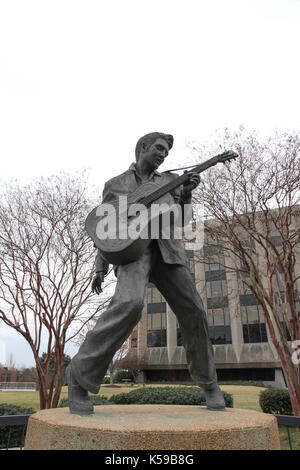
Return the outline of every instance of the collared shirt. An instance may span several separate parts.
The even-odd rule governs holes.
[[[127,171],[107,181],[104,187],[102,199],[102,203],[109,203],[121,196],[130,194],[136,190],[141,184],[146,183],[141,178],[137,171],[136,164],[132,163]],[[171,238],[169,239],[157,239],[157,243],[161,252],[163,260],[168,264],[174,264],[187,265],[188,263],[182,241],[178,239]],[[178,174],[168,172],[160,173],[158,171],[154,170],[149,177],[148,181],[154,182],[160,186],[163,186],[178,177]],[[107,272],[109,265],[102,257],[100,251],[98,250],[96,261],[96,271],[102,271]],[[183,202],[181,195],[181,187],[174,189],[171,193],[174,202],[182,205],[190,203],[190,199]],[[188,217],[191,218],[191,209],[189,209]]]
[[[128,169],[134,171],[137,181],[138,180],[142,183],[144,182],[137,170],[136,163],[132,163]],[[147,179],[149,181],[154,180],[154,177],[157,176],[161,178],[162,176],[162,174],[155,170],[153,170],[153,171],[149,176]]]

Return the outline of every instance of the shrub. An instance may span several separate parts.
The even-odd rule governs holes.
[[[25,433],[24,432],[24,425],[19,425],[17,426],[10,426],[0,427],[0,449],[6,448],[7,444],[11,447],[19,447],[23,445],[24,437]],[[20,415],[31,414],[36,411],[32,408],[26,408],[15,405],[8,404],[0,404],[0,416]],[[9,435],[9,443],[7,441]]]
[[[166,404],[189,405],[199,405],[206,401],[204,392],[200,389],[189,387],[152,387],[150,388],[145,388],[134,390],[130,392],[111,396],[109,402],[117,404]],[[233,399],[231,395],[223,391],[226,407],[233,408]]]
[[[102,384],[110,384],[110,377],[104,377],[102,380]]]
[[[96,395],[91,395],[89,397],[91,401],[95,406],[98,405],[102,405],[107,404],[107,398],[103,395],[100,396]],[[58,406],[59,407],[67,407],[68,405],[68,400],[67,398],[63,398],[60,402]]]
[[[289,415],[293,414],[291,402],[290,397],[288,390],[274,388],[270,387],[260,393],[259,400],[260,405],[263,412],[272,414]]]
[[[114,383],[118,383],[122,382],[122,379],[129,379],[133,381],[134,381],[134,377],[133,377],[132,373],[126,370],[118,370],[120,371],[116,372],[113,378]]]
[[[104,396],[89,396],[94,405],[117,404],[163,404],[186,405],[202,405],[205,401],[205,394],[200,388],[186,387],[153,387],[149,388],[142,388],[130,391],[131,392],[113,395],[108,399]],[[233,407],[233,400],[232,395],[226,392],[222,392],[225,400],[226,407],[231,408]],[[64,407],[68,406],[68,399],[62,399],[58,407]]]

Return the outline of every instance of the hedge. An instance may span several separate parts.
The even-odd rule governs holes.
[[[102,395],[101,396],[95,395],[91,395],[93,396],[89,396],[89,398],[94,405],[101,405],[108,404],[108,398]],[[65,398],[61,400],[58,406],[59,407],[67,407],[68,405],[68,400],[69,399]]]
[[[195,405],[201,405],[205,400],[205,394],[200,388],[184,387],[152,387],[150,388],[144,388],[131,391],[127,393],[124,393],[111,396],[109,401],[116,404],[160,404]],[[232,396],[226,392],[222,392],[225,400],[226,407],[233,408],[233,400]]]
[[[205,394],[200,388],[184,387],[151,387],[147,388],[142,388],[130,391],[131,392],[113,395],[108,399],[104,396],[89,396],[94,405],[113,404],[163,404],[186,405],[201,405],[205,400]],[[225,400],[226,407],[231,408],[233,407],[233,400],[232,395],[226,392],[222,392]],[[58,406],[63,407],[68,406],[68,400],[63,398]]]
[[[259,400],[260,405],[263,412],[271,414],[292,415],[293,413],[290,397],[288,390],[282,389],[278,389],[270,387],[260,393]]]
[[[6,448],[8,436],[10,431],[9,447],[20,447],[23,443],[23,431],[24,429],[22,424],[17,426],[8,426],[0,427],[0,449]],[[20,415],[31,414],[36,411],[32,408],[26,408],[15,405],[3,403],[4,404],[0,404],[0,416]]]

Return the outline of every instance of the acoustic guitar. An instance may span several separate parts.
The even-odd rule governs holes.
[[[157,238],[157,232],[153,235],[153,227],[157,227],[157,219],[171,210],[174,202],[170,192],[188,181],[191,173],[201,173],[218,163],[223,163],[237,158],[238,154],[232,151],[227,151],[198,165],[166,184],[161,186],[153,182],[149,182],[142,184],[133,192],[108,203],[103,203],[92,210],[86,218],[85,229],[105,260],[111,264],[122,265],[138,260],[153,238]]]

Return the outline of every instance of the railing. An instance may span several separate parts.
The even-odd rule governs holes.
[[[21,427],[17,436],[13,436],[13,444],[18,440],[18,445],[13,445],[14,448],[19,446],[21,451],[24,446],[24,444],[27,427],[28,421],[30,414],[25,415],[14,415],[0,416],[0,435],[4,435],[3,430],[6,426],[8,431],[6,443],[3,442],[3,439],[0,440],[0,450],[9,450],[12,433],[12,428],[19,426]]]
[[[36,391],[36,383],[34,382],[0,382],[0,390],[3,391]]]
[[[275,416],[277,420],[277,424],[280,425],[285,426],[287,430],[289,445],[291,450],[293,450],[292,448],[292,444],[291,440],[289,427],[299,427],[300,429],[300,417],[291,416],[287,415],[275,415]]]

